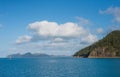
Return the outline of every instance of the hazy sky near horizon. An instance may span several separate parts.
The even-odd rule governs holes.
[[[3,57],[9,54],[16,53],[24,53],[28,52],[37,53],[43,53],[55,55],[71,55],[82,48],[91,44],[103,37],[109,30],[119,29],[120,21],[120,0],[0,0],[0,57]]]

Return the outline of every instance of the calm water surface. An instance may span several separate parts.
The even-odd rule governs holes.
[[[13,59],[9,60],[11,59],[3,58],[5,59],[0,59],[0,77],[120,77],[120,59],[86,59],[79,58],[63,57],[54,57],[50,58],[24,58],[18,59],[20,58]]]

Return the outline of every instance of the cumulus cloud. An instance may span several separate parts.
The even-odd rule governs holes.
[[[98,28],[97,31],[97,33],[101,34],[102,32],[103,34],[103,29],[102,28]]]
[[[120,24],[120,7],[109,7],[109,8],[103,11],[104,10],[100,10],[100,13],[103,14],[112,14],[114,17],[114,21],[119,22]]]
[[[55,22],[44,21],[40,21],[38,22],[30,23],[27,28],[31,35],[26,35],[18,37],[17,41],[16,39],[16,44],[17,44],[14,50],[12,50],[12,51],[31,52],[37,52],[51,54],[51,53],[54,54],[70,54],[74,53],[74,52],[79,50],[79,49],[91,44],[92,43],[96,41],[97,41],[97,36],[91,33],[91,32],[84,28],[85,27],[76,23],[71,22],[67,22],[62,24],[59,24]]]
[[[89,33],[89,34],[81,39],[81,43],[86,44],[90,44],[97,41],[97,39],[98,41],[97,36],[93,35]]]
[[[18,52],[23,53],[29,52],[36,53],[44,53],[54,55],[71,55],[75,52],[79,50],[79,49],[85,47],[83,46],[87,46],[85,45],[79,44],[79,42],[58,42],[60,43],[56,42],[52,42],[48,43],[46,42],[41,43],[43,44],[39,43],[29,43],[28,45],[28,43],[20,45],[15,45],[15,47],[13,48],[11,48],[8,50],[18,53]]]
[[[69,22],[63,24],[59,24],[55,22],[41,21],[40,22],[36,22],[29,24],[28,29],[33,32],[33,34],[42,37],[40,36],[45,37],[76,37],[86,34],[85,28],[84,30],[83,27],[79,26],[75,23]]]
[[[55,38],[50,42],[68,42],[62,38]]]
[[[30,36],[23,36],[19,37],[16,41],[16,43],[21,44],[19,43],[24,43],[37,41],[44,40],[52,40],[54,42],[65,42],[66,40],[78,38],[81,39],[85,39],[81,41],[85,41],[91,43],[95,41],[97,40],[95,39],[97,39],[95,35],[93,35],[88,31],[81,26],[77,24],[72,22],[68,22],[63,24],[59,24],[55,22],[41,21],[39,22],[35,22],[28,25],[28,27],[29,31],[33,34]]]
[[[75,17],[79,20],[79,24],[82,25],[88,25],[92,23],[87,19],[80,17]]]
[[[23,36],[18,37],[17,41],[16,39],[16,44],[20,44],[30,42],[32,37],[27,35]]]

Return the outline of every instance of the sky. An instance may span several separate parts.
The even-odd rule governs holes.
[[[97,41],[102,38],[108,33],[113,30],[120,29],[119,27],[120,23],[120,0],[0,0],[0,57],[4,57],[10,54],[19,53],[23,54],[27,52],[36,53],[43,53],[53,55],[72,55],[76,52],[85,47]]]

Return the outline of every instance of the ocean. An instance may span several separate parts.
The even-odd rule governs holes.
[[[112,58],[106,59],[100,59],[102,58],[97,59],[81,58],[63,57],[44,57],[40,58],[15,58],[11,59],[7,58],[1,58],[0,61],[0,77],[120,77],[120,59],[114,58],[113,60]]]

